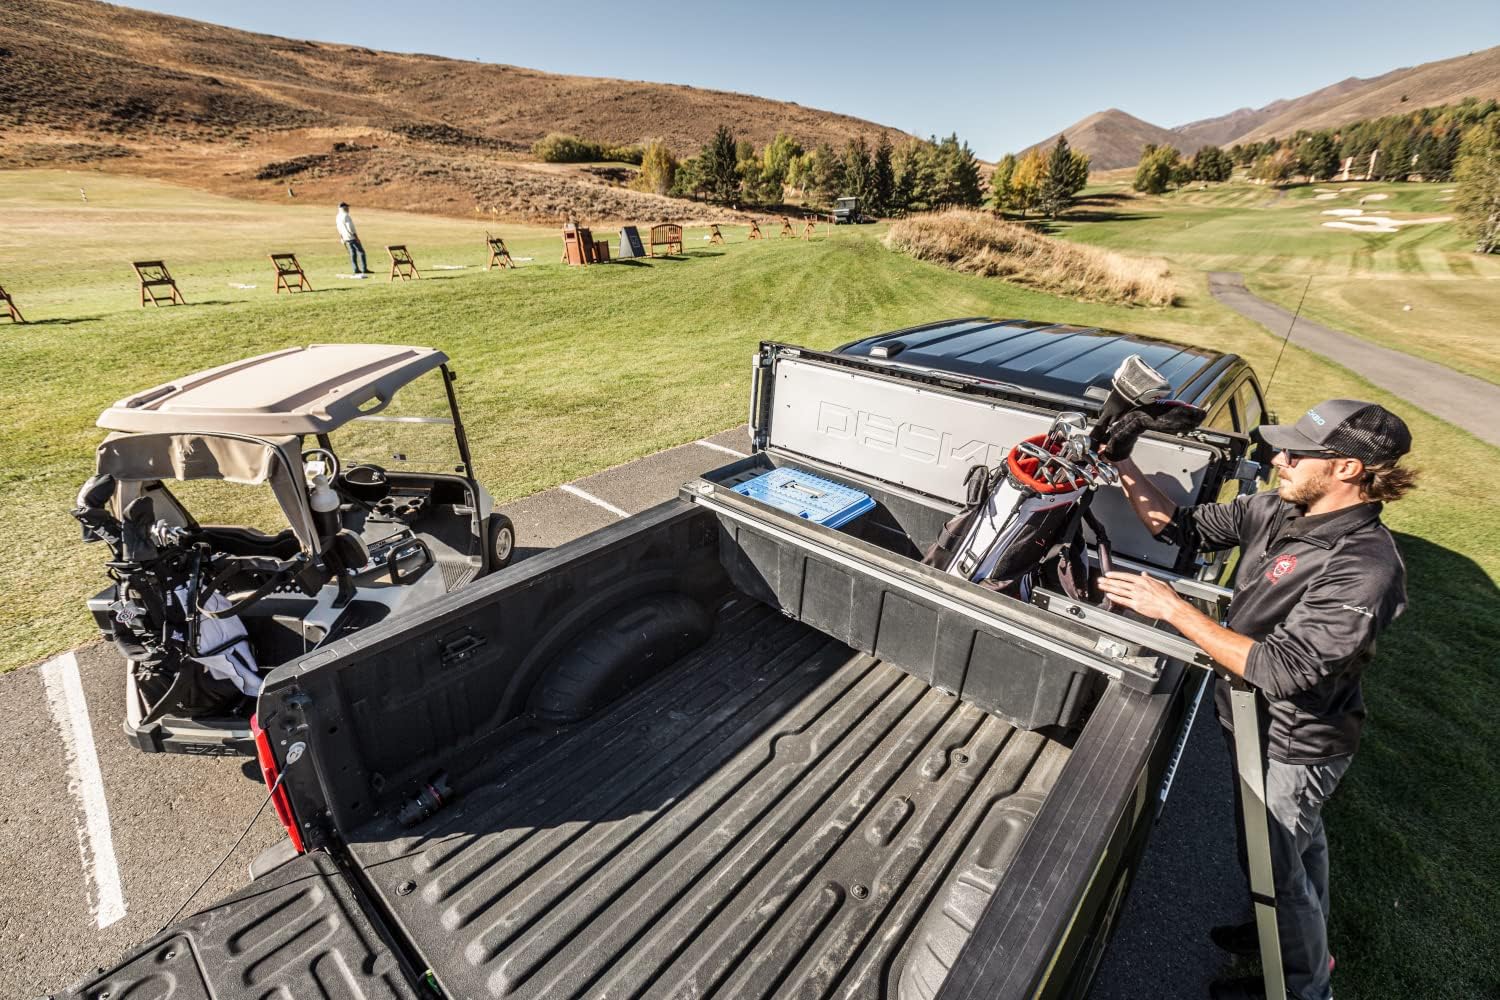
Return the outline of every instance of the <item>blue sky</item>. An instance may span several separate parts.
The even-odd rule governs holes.
[[[1495,0],[1366,0],[1358,4],[1184,2],[1145,4],[1087,2],[973,3],[870,0],[862,3],[678,1],[538,3],[464,0],[335,2],[331,0],[157,0],[132,6],[278,35],[518,65],[556,72],[661,81],[756,94],[866,118],[922,135],[956,132],[987,160],[1030,144],[1094,111],[1113,106],[1165,127],[1302,94],[1350,76],[1365,76],[1500,45],[1500,3]]]

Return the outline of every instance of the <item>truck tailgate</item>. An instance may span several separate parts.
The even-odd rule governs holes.
[[[453,803],[412,830],[379,819],[350,834],[351,854],[405,936],[435,972],[447,996],[540,997],[733,996],[930,996],[931,985],[900,983],[907,954],[933,943],[922,929],[939,919],[954,884],[979,871],[995,876],[1018,844],[1070,751],[1039,733],[1021,731],[899,670],[741,597],[724,610],[711,642],[598,716],[558,733],[524,734],[464,778]]]
[[[419,994],[409,985],[393,954],[363,913],[348,882],[325,853],[303,855],[207,909],[175,925],[123,958],[117,968],[88,977],[56,997],[89,999],[149,997],[159,1000],[234,1000],[238,998],[327,998],[331,1000],[414,1000]]]

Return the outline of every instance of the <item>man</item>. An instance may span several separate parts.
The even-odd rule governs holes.
[[[1376,404],[1331,399],[1311,409],[1292,427],[1265,425],[1256,431],[1274,450],[1280,488],[1226,503],[1177,508],[1127,457],[1141,426],[1127,426],[1105,445],[1121,472],[1121,483],[1134,510],[1155,536],[1209,550],[1242,549],[1226,628],[1178,597],[1169,585],[1144,574],[1108,573],[1098,586],[1117,603],[1172,626],[1209,654],[1225,673],[1245,679],[1259,694],[1267,805],[1280,941],[1288,996],[1304,1000],[1329,1000],[1331,963],[1327,942],[1328,848],[1320,811],[1337,786],[1357,747],[1365,712],[1360,686],[1360,674],[1373,656],[1376,635],[1405,609],[1405,569],[1391,534],[1379,521],[1383,501],[1397,499],[1413,487],[1414,473],[1397,462],[1410,448],[1411,436],[1403,420]],[[1214,943],[1235,954],[1258,954],[1254,922],[1212,929]],[[1263,996],[1259,979],[1218,980],[1211,987],[1215,999]],[[1231,724],[1228,681],[1220,676],[1215,705],[1227,737]],[[1241,828],[1240,865],[1247,869]]]
[[[336,225],[340,238],[349,252],[352,270],[355,277],[363,277],[369,274],[365,253],[350,215],[347,203],[340,202],[336,216]]]

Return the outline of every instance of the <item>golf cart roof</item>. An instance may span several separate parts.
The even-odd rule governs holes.
[[[101,414],[96,425],[113,431],[163,433],[234,434],[260,437],[327,433],[356,418],[383,410],[400,388],[449,360],[445,354],[432,348],[373,344],[318,344],[268,353],[179,378],[118,401]]]

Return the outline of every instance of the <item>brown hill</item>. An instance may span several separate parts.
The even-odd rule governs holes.
[[[1458,102],[1467,97],[1500,98],[1500,46],[1460,57],[1396,70],[1371,79],[1349,78],[1296,98],[1275,101],[1258,109],[1242,108],[1228,114],[1165,129],[1114,109],[1092,115],[1063,131],[1072,146],[1091,155],[1095,169],[1105,170],[1135,165],[1143,145],[1169,143],[1188,155],[1205,145],[1229,146],[1237,143],[1289,136],[1301,129],[1331,128],[1358,120]],[[1054,134],[1038,146],[1049,147],[1057,140]]]
[[[466,213],[472,205],[499,215],[555,218],[573,209],[630,213],[646,199],[660,212],[656,199],[623,190],[595,171],[530,163],[529,146],[548,132],[561,131],[621,146],[660,137],[682,156],[698,151],[721,122],[759,146],[785,131],[807,145],[889,135],[899,143],[906,134],[860,119],[757,97],[676,85],[550,74],[530,69],[287,39],[84,0],[7,0],[0,11],[0,166],[88,163],[191,182],[240,195],[281,196],[289,181],[309,193],[354,192],[367,204]]]
[[[1175,144],[1178,140],[1173,132],[1151,124],[1117,109],[1109,109],[1086,117],[1064,130],[1023,151],[1022,155],[1034,148],[1046,152],[1055,144],[1059,135],[1066,135],[1070,147],[1090,155],[1092,170],[1105,170],[1133,166],[1139,159],[1144,144]]]
[[[1385,116],[1419,108],[1456,103],[1467,97],[1500,98],[1500,46],[1467,55],[1398,70],[1370,79],[1351,79],[1286,103],[1278,112],[1234,140],[1242,142],[1289,136],[1299,130],[1332,128],[1354,121]]]

